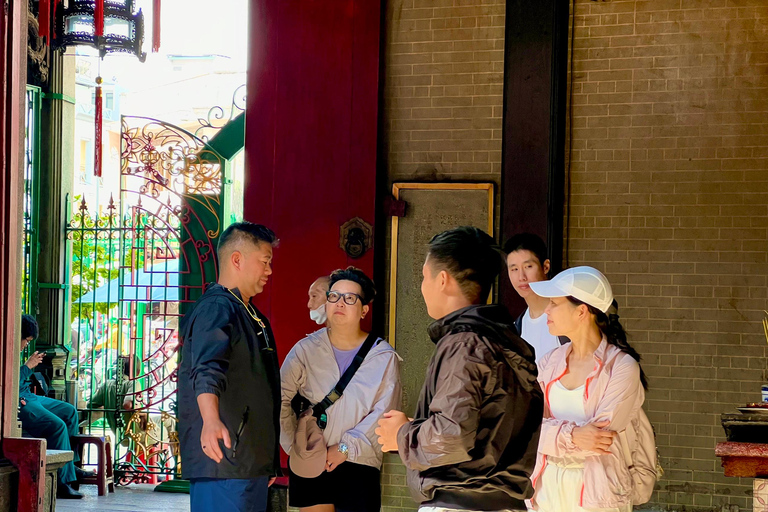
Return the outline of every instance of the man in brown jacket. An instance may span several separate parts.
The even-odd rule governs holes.
[[[493,238],[477,228],[461,227],[441,233],[432,239],[423,269],[422,293],[430,316],[437,320],[427,329],[436,346],[413,420],[397,410],[387,413],[379,423],[379,441],[384,451],[397,451],[408,470],[409,487],[422,512],[433,512],[444,509],[485,511],[526,510],[524,501],[534,494],[530,479],[535,463],[543,406],[542,392],[536,381],[537,371],[532,348],[515,333],[514,320],[503,306],[486,304],[493,283],[502,268],[503,261]]]

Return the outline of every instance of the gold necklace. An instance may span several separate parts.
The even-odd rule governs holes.
[[[263,329],[267,328],[261,319],[260,319],[251,305],[246,303],[235,293],[228,289],[229,293],[237,299],[244,307],[253,320],[256,321],[259,326]]]

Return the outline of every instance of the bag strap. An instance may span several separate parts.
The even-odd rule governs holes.
[[[326,427],[327,419],[325,412],[330,406],[340,399],[345,389],[352,379],[364,360],[378,338],[375,334],[370,333],[360,348],[352,362],[333,389],[326,396],[322,401],[313,407],[313,414],[318,420],[318,425],[321,429]]]

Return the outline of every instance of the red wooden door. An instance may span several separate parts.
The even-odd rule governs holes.
[[[373,250],[356,260],[350,259],[340,247],[340,227],[351,218],[360,217],[373,226],[375,201],[380,21],[380,2],[368,0],[254,0],[251,5],[250,44],[246,129],[246,169],[244,219],[271,227],[282,241],[274,257],[274,272],[269,286],[257,300],[258,306],[272,321],[281,361],[295,343],[318,327],[309,318],[307,307],[307,289],[317,277],[338,268],[354,265],[373,275]]]

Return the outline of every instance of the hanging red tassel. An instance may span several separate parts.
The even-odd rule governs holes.
[[[94,15],[94,20],[95,36],[99,37],[103,36],[104,32],[104,0],[96,0]]]
[[[153,0],[153,35],[152,52],[156,53],[160,50],[161,28],[161,0]]]
[[[94,174],[97,178],[102,176],[102,114],[103,110],[102,93],[102,79],[100,76],[96,78],[95,101],[95,126],[94,149]]]
[[[57,12],[57,5],[59,0],[53,0],[52,5],[52,9],[51,18],[53,22],[53,29],[51,32],[51,39],[56,39],[56,32],[57,20],[56,16]]]
[[[38,19],[39,29],[38,33],[39,37],[46,39],[45,43],[48,44],[50,35],[50,5],[49,0],[39,0],[39,6]]]

